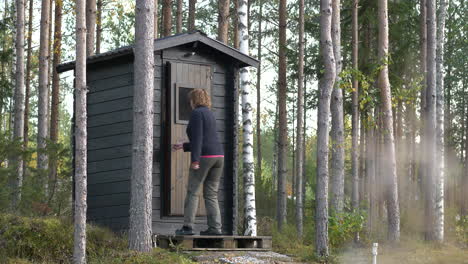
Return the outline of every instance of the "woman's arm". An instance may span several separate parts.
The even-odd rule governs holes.
[[[192,114],[189,122],[190,124],[190,132],[191,136],[190,138],[190,142],[188,146],[190,148],[191,154],[191,159],[192,163],[195,162],[199,162],[200,160],[201,153],[203,141],[203,117],[201,112],[196,111],[192,111]]]

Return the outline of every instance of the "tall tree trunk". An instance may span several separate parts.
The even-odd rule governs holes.
[[[28,138],[29,132],[29,97],[30,93],[31,73],[31,68],[32,46],[32,32],[33,30],[32,25],[34,5],[33,0],[29,0],[29,6],[28,29],[28,33],[27,38],[28,46],[27,50],[26,69],[25,92],[25,99],[24,122],[24,146],[26,150],[28,148],[29,136]],[[24,161],[23,166],[23,181],[25,180],[27,165]],[[0,111],[1,113],[1,108]]]
[[[389,44],[388,37],[388,17],[387,0],[378,0],[378,7],[379,28],[378,49],[378,54],[379,62],[383,64],[379,73],[379,82],[382,106],[382,112],[384,139],[384,150],[386,161],[382,163],[384,176],[384,182],[386,189],[385,191],[387,198],[388,228],[388,234],[389,240],[395,242],[399,241],[400,235],[400,217],[398,196],[397,172],[395,154],[395,148],[393,135],[393,118],[392,113],[391,90],[388,75],[388,48]]]
[[[183,16],[183,0],[177,0],[177,4],[176,19],[176,33],[178,34],[182,32]]]
[[[163,0],[163,11],[162,9],[163,17],[163,36],[170,36],[172,33],[172,0]]]
[[[228,40],[229,19],[229,13],[230,1],[228,0],[220,0],[218,3],[218,40],[226,44],[227,44]]]
[[[55,0],[55,24],[53,44],[53,63],[52,86],[51,122],[50,127],[50,138],[53,143],[57,143],[59,131],[58,132],[59,122],[59,112],[60,80],[56,68],[61,62],[61,47],[62,35],[61,31],[62,23],[62,8],[63,4],[62,0]],[[49,161],[50,172],[49,170],[49,183],[48,185],[50,190],[49,195],[49,201],[53,196],[55,191],[57,175],[57,161],[55,157]]]
[[[242,111],[243,133],[243,171],[244,193],[244,218],[245,230],[244,235],[253,236],[257,236],[257,228],[255,196],[255,173],[253,144],[252,107],[250,85],[250,75],[247,68],[241,68],[239,73],[240,79],[240,86],[242,97]],[[237,10],[239,18],[239,22],[238,27],[240,39],[239,46],[242,53],[249,55],[249,46],[248,17],[249,15],[247,10],[248,0],[239,0],[239,9]]]
[[[24,62],[24,57],[25,21],[25,4],[24,0],[16,0],[16,76],[14,102],[14,128],[13,135],[15,140],[23,141],[24,135],[24,99],[25,95]],[[16,210],[21,199],[21,190],[23,183],[23,164],[22,153],[18,153],[18,156],[14,158],[13,164],[16,170],[13,188],[12,209]]]
[[[296,200],[296,225],[299,238],[303,236],[303,197],[302,193],[303,177],[303,171],[302,169],[304,161],[304,130],[303,126],[304,98],[304,28],[304,0],[299,0],[299,47],[298,70],[298,89],[297,112],[297,143],[296,152],[296,183],[297,187]]]
[[[75,80],[75,94],[76,98],[75,105],[75,186],[74,223],[74,239],[73,264],[86,264],[86,222],[87,200],[87,107],[86,109],[87,95],[86,64],[86,50],[87,44],[86,39],[87,35],[86,24],[86,0],[76,0],[76,57]]]
[[[436,151],[437,159],[436,177],[435,182],[436,188],[435,229],[435,240],[442,242],[444,239],[444,182],[445,178],[444,155],[447,155],[444,151],[444,46],[445,36],[444,32],[445,28],[446,6],[446,0],[441,0],[440,2],[438,22],[437,46],[436,65],[436,92],[437,100],[436,98],[437,124],[436,130],[437,142],[437,153]]]
[[[420,63],[422,79],[421,86],[422,85],[420,103],[421,101],[420,110],[420,121],[421,119],[420,135],[422,140],[420,142],[422,143],[424,139],[424,128],[426,101],[426,89],[427,61],[427,27],[426,23],[427,17],[427,13],[426,0],[420,0]],[[425,159],[425,155],[424,144],[420,144],[418,156],[419,161],[418,168],[418,196],[421,197],[424,195],[424,183],[423,179],[425,175],[423,167],[423,160]]]
[[[86,52],[88,57],[94,55],[95,49],[95,39],[96,19],[96,15],[97,9],[96,0],[86,0],[86,8],[87,6],[86,13],[86,21],[87,33],[86,44],[87,44],[86,48]]]
[[[38,108],[38,130],[37,139],[38,145],[37,149],[38,153],[38,168],[41,173],[46,173],[48,166],[48,159],[46,151],[46,140],[48,137],[48,114],[49,110],[48,89],[49,61],[48,59],[49,55],[49,45],[48,41],[49,31],[49,22],[50,0],[43,0],[41,10],[40,39],[39,62],[39,84],[38,91],[39,89]]]
[[[435,182],[436,170],[436,89],[436,5],[435,0],[426,0],[427,12],[427,72],[426,79],[427,83],[426,92],[426,111],[424,123],[425,124],[424,139],[425,157],[425,174],[426,210],[426,239],[431,240],[435,240],[435,216],[436,202],[435,198],[436,192]]]
[[[131,189],[130,214],[129,245],[130,249],[145,252],[149,252],[152,248],[151,242],[152,224],[152,169],[153,147],[153,108],[154,92],[153,88],[154,76],[154,43],[153,38],[154,28],[154,13],[153,12],[154,4],[152,0],[137,0],[136,5],[135,48],[135,70],[134,111],[133,116],[134,120],[133,129],[133,147]]]
[[[321,0],[320,10],[321,14],[320,23],[320,46],[323,63],[325,70],[319,85],[318,111],[317,126],[317,173],[315,198],[316,202],[315,223],[315,236],[316,254],[319,256],[329,256],[328,237],[328,184],[329,180],[328,165],[328,147],[329,135],[328,137],[331,95],[334,85],[336,74],[336,70],[335,57],[333,51],[331,27],[332,27],[332,5],[330,0]]]
[[[369,198],[369,202],[368,229],[371,233],[375,231],[377,215],[376,197],[376,188],[375,159],[376,151],[374,131],[375,131],[375,122],[374,121],[370,122],[366,122],[367,131],[366,132],[366,143],[365,148],[366,156],[365,160],[366,164],[366,170],[367,186]],[[372,116],[372,110],[369,110],[368,115]],[[370,120],[371,118],[366,119]]]
[[[102,33],[102,14],[103,4],[103,0],[97,0],[97,9],[96,28],[96,54],[100,54],[101,52]]]
[[[154,0],[154,34],[153,38],[156,39],[158,38],[158,31],[159,27],[158,23],[159,15],[159,8],[158,1],[160,0]]]
[[[234,48],[239,49],[239,29],[238,31],[239,17],[237,11],[234,16],[232,16],[233,21],[234,25],[234,31],[233,42]],[[234,0],[234,10],[238,11],[239,4],[238,0]]]
[[[286,195],[287,158],[287,120],[286,103],[287,91],[286,68],[287,67],[286,60],[286,37],[287,17],[286,0],[279,0],[279,65],[278,74],[279,120],[278,155],[278,178],[277,213],[278,228],[281,230],[286,221],[287,212]]]
[[[262,34],[263,4],[263,0],[259,0],[259,6],[258,29],[257,58],[259,61],[259,65],[257,69],[257,84],[256,82],[257,98],[256,126],[257,142],[257,177],[261,179],[262,173],[262,152],[261,145],[262,147],[261,140],[261,87],[262,53]]]
[[[196,6],[197,0],[189,0],[189,10],[188,27],[189,31],[191,31],[195,30],[196,11]],[[234,1],[237,2],[237,0]],[[237,8],[236,9],[237,11]]]
[[[359,96],[358,80],[355,75],[353,78],[352,105],[352,158],[351,156],[352,162],[352,205],[354,210],[357,210],[359,207],[359,192],[358,188],[359,180],[359,156],[358,152],[359,144],[358,142],[359,138],[359,105],[358,94]],[[358,44],[359,46],[358,37],[358,10],[359,0],[353,0],[352,17],[352,60],[353,68],[356,72],[358,69]]]
[[[332,30],[333,50],[336,66],[334,87],[332,92],[331,111],[332,117],[331,140],[332,149],[331,166],[331,204],[330,204],[332,211],[339,214],[343,211],[344,203],[344,138],[343,93],[339,86],[340,82],[339,74],[341,73],[342,64],[341,53],[341,37],[340,14],[340,0],[332,0]]]

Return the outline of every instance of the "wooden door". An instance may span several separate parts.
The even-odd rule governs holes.
[[[188,138],[186,134],[186,128],[190,117],[191,109],[188,98],[188,93],[192,90],[196,88],[206,89],[210,95],[211,90],[212,70],[211,66],[207,65],[180,63],[173,63],[169,63],[170,71],[170,101],[168,104],[168,110],[170,114],[170,131],[169,135],[171,145],[182,142],[188,142]],[[176,152],[171,152],[170,163],[170,173],[165,175],[170,175],[170,196],[169,215],[180,216],[184,214],[184,204],[187,188],[191,158],[189,152],[178,151]],[[206,215],[203,197],[200,194],[199,205],[197,215]]]

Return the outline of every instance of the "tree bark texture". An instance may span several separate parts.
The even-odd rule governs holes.
[[[25,93],[24,54],[25,26],[25,0],[16,0],[16,75],[16,85],[14,95],[14,119],[13,136],[15,140],[23,141],[24,135],[24,103]],[[17,157],[14,158],[13,164],[16,170],[15,177],[13,180],[13,184],[12,209],[16,210],[21,199],[21,190],[23,183],[23,162],[22,155],[20,152]]]
[[[325,70],[319,85],[318,113],[317,122],[317,173],[315,198],[316,202],[315,223],[315,236],[316,254],[319,256],[329,256],[328,237],[328,184],[329,180],[328,163],[329,120],[330,111],[331,93],[333,89],[336,75],[336,70],[335,57],[333,51],[333,46],[331,29],[332,23],[332,5],[331,0],[321,0],[320,11],[321,15],[320,20],[320,45],[323,63]]]
[[[427,15],[426,0],[420,0],[420,63],[422,79],[421,86],[420,111],[420,115],[421,125],[420,130],[421,142],[425,141],[424,136],[424,126],[426,106],[426,94],[427,86],[426,88],[427,64],[427,24],[426,26]],[[424,193],[424,180],[425,174],[423,161],[425,158],[425,153],[424,144],[420,144],[419,152],[417,153],[419,162],[418,167],[421,169],[418,169],[417,184],[418,182],[418,197],[423,197]]]
[[[61,62],[61,47],[62,35],[61,31],[62,23],[62,8],[63,4],[62,0],[55,0],[55,23],[53,45],[53,70],[52,77],[52,98],[51,111],[50,138],[53,143],[58,143],[58,136],[59,132],[58,128],[59,124],[60,84],[60,80],[56,68]],[[49,172],[49,183],[48,185],[50,190],[49,195],[49,201],[53,195],[54,195],[57,175],[57,159],[50,159],[49,164],[50,169]]]
[[[87,107],[87,91],[86,68],[86,49],[87,45],[86,38],[86,0],[76,0],[76,57],[75,80],[75,172],[75,193],[74,216],[74,239],[73,264],[86,264],[86,222],[87,200]]]
[[[196,9],[196,6],[197,0],[189,0],[189,10],[188,27],[189,31],[191,31],[195,30]],[[234,0],[236,1],[238,0]],[[236,9],[237,11],[237,8]]]
[[[344,203],[344,137],[343,92],[339,86],[340,84],[340,75],[342,66],[341,51],[341,37],[340,14],[340,0],[332,0],[332,29],[333,53],[335,57],[335,65],[336,69],[334,86],[332,94],[331,109],[332,120],[331,137],[332,152],[331,163],[331,209],[336,213],[340,213],[343,211]]]
[[[158,31],[159,27],[158,23],[159,13],[159,8],[158,1],[160,0],[154,0],[154,34],[153,38],[156,39],[158,38]]]
[[[359,146],[358,139],[359,141],[359,93],[358,80],[356,76],[353,77],[352,106],[352,151],[351,155],[352,171],[352,205],[354,210],[357,210],[359,207],[359,192],[358,188],[359,180],[359,156],[358,152]],[[359,0],[353,0],[352,17],[352,66],[355,71],[359,70],[358,69],[358,44],[359,46],[358,33],[359,28],[358,21],[358,12]]]
[[[172,34],[172,7],[173,1],[171,0],[163,0],[163,11],[162,9],[163,17],[163,35],[164,37],[169,36]]]
[[[234,26],[234,30],[233,43],[235,49],[239,49],[239,29],[238,31],[239,17],[237,11],[234,16],[232,16]],[[239,4],[238,0],[234,0],[234,10],[238,11]]]
[[[366,155],[365,161],[366,165],[366,171],[367,185],[369,200],[368,228],[371,233],[375,231],[376,225],[377,216],[376,211],[377,208],[376,203],[376,196],[375,159],[376,151],[374,131],[375,131],[375,122],[367,122],[366,125],[367,126],[366,139],[365,151]],[[372,111],[371,109],[367,115],[372,115]]]
[[[153,111],[154,91],[153,87],[154,79],[154,42],[153,38],[154,28],[154,4],[152,0],[137,0],[136,5],[135,48],[135,79],[133,124],[132,165],[131,188],[130,215],[129,244],[130,249],[145,252],[149,252],[152,248],[151,242],[152,226],[152,169],[153,147]]]
[[[46,151],[45,153],[46,145],[46,140],[48,137],[48,114],[49,110],[48,89],[49,61],[49,44],[48,40],[49,32],[49,22],[50,0],[42,0],[41,13],[40,36],[39,65],[39,84],[38,91],[39,89],[38,108],[38,132],[37,136],[38,148],[37,147],[38,155],[38,169],[42,172],[48,169],[48,159]]]
[[[229,14],[230,0],[221,0],[219,1],[218,2],[218,40],[226,44],[227,44],[228,40],[229,20]]]
[[[102,14],[103,4],[103,0],[97,0],[97,9],[96,28],[96,54],[100,54],[101,53],[102,33]]]
[[[94,55],[95,51],[95,44],[96,22],[96,17],[97,9],[96,0],[86,0],[86,22],[87,32],[86,45],[87,43],[86,49],[87,55],[88,57]]]
[[[303,126],[304,110],[304,0],[299,0],[299,47],[298,70],[298,89],[297,112],[297,130],[296,165],[296,184],[297,186],[296,191],[296,225],[299,238],[303,236],[303,197],[302,193],[303,177],[303,171],[302,169],[304,161],[304,130]]]
[[[259,65],[257,69],[257,81],[256,85],[257,93],[257,105],[256,120],[257,152],[257,177],[260,178],[262,177],[262,151],[261,146],[262,148],[261,133],[261,73],[262,67],[261,63],[262,59],[262,28],[263,2],[264,1],[260,0],[259,5],[258,32],[257,54],[257,58],[259,61]]]
[[[31,68],[32,46],[32,32],[33,30],[32,25],[34,5],[33,0],[29,0],[29,10],[27,38],[28,45],[27,48],[26,69],[25,92],[25,99],[24,122],[24,148],[27,149],[29,140],[29,98],[30,93],[31,73]],[[24,177],[26,173],[27,164],[23,162],[23,181],[25,180]],[[0,111],[1,113],[1,108]]]
[[[243,133],[243,171],[244,193],[244,203],[245,231],[244,235],[253,236],[257,236],[256,204],[255,203],[255,173],[253,144],[252,108],[250,84],[250,76],[248,68],[241,68],[239,72],[240,78],[240,86],[242,98],[242,111]],[[239,46],[242,53],[249,55],[249,46],[248,17],[247,4],[248,6],[248,0],[239,0],[239,9],[237,10],[239,18],[239,22],[238,27],[240,38]]]
[[[387,0],[378,0],[378,7],[379,28],[378,49],[378,57],[381,64],[381,69],[379,73],[379,82],[382,106],[382,111],[384,142],[384,152],[385,160],[382,164],[383,173],[385,190],[387,201],[388,227],[388,237],[390,241],[398,242],[400,237],[400,217],[398,196],[397,172],[395,154],[395,145],[394,141],[392,108],[391,95],[391,91],[388,74],[388,49],[389,45],[388,34],[388,15]]]
[[[178,34],[182,32],[183,16],[183,0],[177,0],[177,4],[176,25],[176,33]]]
[[[286,101],[287,93],[286,66],[287,68],[286,59],[286,37],[287,17],[286,0],[279,0],[279,58],[278,81],[278,104],[279,120],[278,153],[278,170],[277,177],[278,175],[277,215],[278,227],[280,231],[286,222],[287,211],[286,196],[287,156],[287,122]]]

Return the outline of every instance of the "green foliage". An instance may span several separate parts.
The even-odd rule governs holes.
[[[329,242],[332,249],[338,249],[342,247],[353,240],[355,236],[355,234],[361,232],[363,229],[364,224],[366,220],[366,213],[363,211],[352,211],[348,210],[344,212],[339,214],[332,214],[329,218]]]
[[[459,217],[459,219],[457,219],[455,229],[455,233],[457,242],[461,244],[466,247],[468,247],[468,216],[463,216],[465,217]]]

